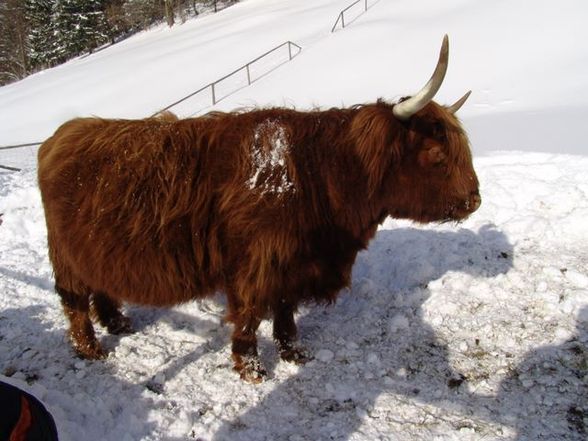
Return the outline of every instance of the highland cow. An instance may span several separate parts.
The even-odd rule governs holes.
[[[384,101],[347,108],[303,112],[281,108],[210,114],[199,118],[179,119],[170,114],[142,120],[73,119],[63,125],[40,147],[38,177],[47,221],[49,254],[54,269],[55,286],[70,324],[70,338],[79,356],[94,359],[106,356],[95,336],[91,319],[95,319],[113,333],[131,332],[130,320],[119,311],[122,302],[158,306],[173,306],[219,292],[227,294],[227,319],[234,324],[232,347],[234,366],[245,381],[260,381],[265,373],[257,357],[256,331],[262,319],[273,316],[273,332],[282,360],[304,362],[304,353],[295,343],[297,331],[293,315],[301,302],[332,302],[349,281],[357,252],[365,248],[386,216],[424,222],[462,220],[476,210],[481,202],[467,138],[454,114],[470,93],[448,108],[431,101],[443,81],[447,65],[448,44],[445,36],[437,67],[430,81],[420,92],[393,105]]]

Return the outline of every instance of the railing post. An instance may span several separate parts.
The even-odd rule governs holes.
[[[212,104],[214,105],[216,104],[215,87],[215,83],[211,83],[212,99]]]
[[[353,7],[362,2],[362,0],[355,0],[354,2],[349,5],[344,9],[340,11],[339,16],[338,14],[337,19],[330,32],[334,32],[337,27],[338,22],[339,24],[339,20],[341,20],[341,28],[345,28],[345,21],[344,14]],[[364,6],[364,12],[367,12],[369,7],[368,0],[363,0]],[[354,21],[353,19],[352,22]]]
[[[292,42],[288,41],[288,46],[289,58],[290,62],[292,59],[292,54],[291,43]]]
[[[247,75],[248,85],[251,85],[250,67],[250,65],[249,64],[250,63],[246,64],[246,69]]]
[[[340,15],[342,14],[339,14],[335,23],[331,30],[332,34],[334,32],[336,28],[339,21]]]

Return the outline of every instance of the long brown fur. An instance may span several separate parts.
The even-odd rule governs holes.
[[[348,285],[355,256],[375,234],[378,225],[389,215],[424,222],[463,219],[479,206],[478,184],[471,162],[468,140],[455,117],[433,102],[406,122],[398,121],[392,114],[392,105],[381,102],[352,108],[305,112],[277,108],[234,113],[215,113],[205,117],[179,120],[170,114],[144,120],[75,119],[64,124],[39,148],[39,182],[47,220],[49,253],[54,268],[56,287],[71,323],[70,333],[76,350],[84,357],[97,358],[105,355],[95,337],[87,310],[95,303],[101,324],[128,331],[129,326],[118,310],[120,302],[159,306],[174,305],[223,291],[228,297],[228,319],[234,323],[233,350],[235,366],[246,380],[256,381],[263,371],[257,366],[255,332],[261,319],[274,314],[274,332],[283,358],[296,361],[301,355],[292,348],[297,330],[292,317],[298,303],[305,301],[332,302],[340,290]]]

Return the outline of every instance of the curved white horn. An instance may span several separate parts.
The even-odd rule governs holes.
[[[448,112],[455,114],[463,105],[467,100],[471,94],[471,90],[470,90],[462,97],[452,105],[447,108]]]
[[[431,101],[439,89],[443,81],[448,65],[448,36],[444,35],[443,41],[437,65],[432,76],[425,86],[416,94],[410,98],[400,103],[396,104],[393,108],[393,113],[399,120],[407,120]]]

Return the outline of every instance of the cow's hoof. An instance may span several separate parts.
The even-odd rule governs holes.
[[[76,353],[80,358],[90,360],[99,360],[107,358],[107,354],[102,348],[99,342],[95,340],[93,342],[83,343],[73,342],[74,349]]]
[[[233,354],[234,366],[234,370],[238,372],[242,380],[248,383],[257,384],[263,382],[267,375],[267,373],[261,362],[257,356],[242,356],[237,354]]]
[[[131,334],[135,332],[133,327],[129,318],[121,314],[121,315],[115,318],[111,319],[107,326],[107,329],[110,334],[117,335]]]
[[[299,347],[288,347],[286,348],[280,349],[280,355],[281,359],[287,362],[294,363],[300,365],[304,365],[312,359],[304,349]]]
[[[267,376],[265,369],[251,369],[245,368],[240,371],[240,377],[244,382],[254,384],[258,384],[263,382]]]

